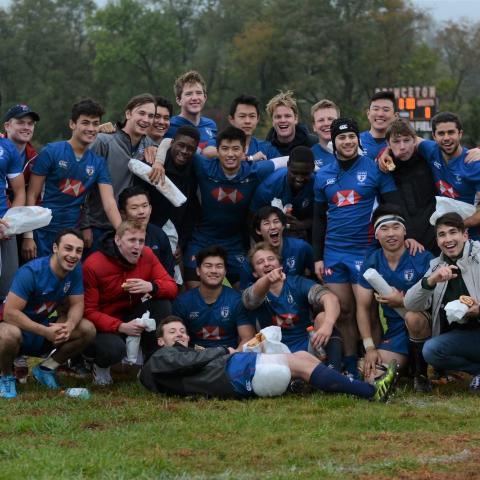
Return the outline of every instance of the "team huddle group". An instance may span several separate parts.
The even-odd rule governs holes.
[[[31,142],[40,115],[25,104],[13,105],[6,113],[0,147],[0,294],[4,300],[0,314],[0,397],[13,398],[28,373],[28,356],[42,358],[30,373],[42,385],[57,390],[59,370],[91,375],[95,386],[112,384],[111,366],[127,360],[141,365],[139,380],[150,391],[182,395],[199,394],[229,398],[274,395],[308,389],[346,393],[371,400],[387,400],[400,372],[412,378],[415,391],[430,392],[433,378],[448,378],[451,371],[471,374],[470,391],[480,393],[480,237],[480,211],[465,218],[456,211],[455,200],[475,205],[480,189],[480,151],[461,147],[462,127],[457,114],[441,112],[432,119],[432,141],[418,137],[408,121],[397,117],[393,92],[375,92],[366,111],[370,129],[361,133],[354,119],[342,117],[336,103],[323,99],[311,107],[311,130],[301,122],[293,92],[279,92],[265,107],[272,126],[264,141],[254,136],[261,112],[257,98],[242,94],[232,101],[228,118],[229,126],[219,132],[214,121],[201,115],[208,96],[201,74],[191,70],[175,80],[174,94],[181,113],[173,117],[173,105],[166,98],[143,94],[130,99],[124,109],[124,119],[116,124],[102,123],[103,107],[89,98],[74,104],[69,121],[71,139],[48,144],[37,154]],[[53,218],[47,226],[16,236],[8,236],[8,208],[23,205],[50,208]],[[373,269],[392,287],[389,294],[376,292],[363,274]],[[444,306],[461,298],[468,304],[465,314],[452,320]],[[451,211],[431,217],[436,209],[436,195],[453,199]],[[149,167],[142,179],[131,171],[132,158]],[[283,344],[268,339],[271,325]],[[175,200],[172,183],[184,197],[183,203]]]

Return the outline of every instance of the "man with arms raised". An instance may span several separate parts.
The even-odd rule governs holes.
[[[419,344],[424,341],[423,354],[426,361],[438,370],[449,370],[466,372],[473,376],[470,386],[472,393],[480,393],[480,311],[479,307],[480,291],[478,280],[480,276],[480,242],[469,240],[464,222],[458,213],[451,212],[438,218],[435,225],[437,241],[442,254],[431,262],[429,269],[423,278],[407,291],[404,302],[406,308],[415,311],[423,311],[431,306],[432,312],[432,324],[424,317],[418,316],[415,322],[407,324],[412,335],[416,336]],[[456,320],[448,320],[444,307],[450,302],[461,299],[464,295],[469,308],[463,318]],[[431,333],[432,338],[428,339]]]
[[[16,396],[15,377],[11,376],[12,361],[17,354],[37,356],[53,352],[31,371],[38,382],[52,389],[59,388],[55,373],[59,365],[83,351],[95,336],[95,328],[88,320],[83,319],[84,305],[82,274],[80,263],[83,250],[83,238],[77,230],[68,229],[59,233],[53,245],[53,255],[36,259],[22,266],[16,274],[3,308],[3,322],[0,322],[0,396],[11,398]],[[55,310],[59,315],[57,319],[50,316]]]
[[[381,247],[368,256],[364,263],[357,288],[357,322],[366,352],[364,364],[364,372],[365,378],[378,375],[377,364],[387,365],[394,358],[401,368],[407,365],[410,350],[412,351],[414,362],[414,391],[427,392],[431,389],[427,375],[427,365],[422,356],[421,348],[414,338],[410,340],[404,319],[396,309],[404,308],[404,293],[425,275],[433,255],[426,251],[412,256],[405,247],[406,223],[398,206],[383,204],[376,209],[372,217],[375,235]],[[377,297],[382,307],[388,330],[382,335],[380,342],[374,342],[371,326],[370,314],[374,296],[373,288],[362,275],[369,268],[375,269],[394,290],[391,294]],[[430,318],[427,312],[406,312],[405,317],[407,323]]]
[[[110,176],[105,160],[88,149],[97,135],[103,109],[99,104],[87,98],[73,105],[69,124],[72,134],[70,140],[48,144],[38,156],[32,169],[27,195],[27,205],[35,205],[43,191],[41,206],[52,209],[52,220],[49,225],[35,231],[32,239],[30,234],[24,234],[22,250],[26,258],[30,259],[49,254],[53,241],[60,230],[78,226],[87,192],[97,184],[100,194],[100,203],[113,226],[117,226],[121,220],[113,194]]]
[[[197,265],[197,274],[200,279],[200,286],[181,294],[175,301],[173,305],[173,314],[179,316],[185,323],[190,337],[195,344],[205,347],[217,346],[221,345],[235,348],[249,340],[255,335],[255,327],[251,324],[242,302],[240,293],[233,289],[223,285],[226,273],[226,265],[227,253],[223,248],[216,246],[210,246],[199,251],[196,257]]]
[[[329,363],[335,370],[340,370],[341,358],[341,343],[338,333],[334,331],[334,326],[340,313],[340,307],[337,297],[324,287],[311,280],[299,276],[285,275],[281,266],[278,254],[266,243],[262,242],[253,246],[249,252],[249,258],[256,282],[243,292],[243,301],[246,308],[251,311],[251,319],[264,328],[271,325],[279,326],[282,330],[282,342],[286,344],[292,352],[307,350],[310,339],[306,328],[312,325],[311,307],[318,311],[321,306],[324,311],[317,314],[313,322],[315,330],[311,343],[314,348],[321,346],[325,348]]]
[[[170,301],[177,295],[177,284],[167,273],[150,248],[145,246],[146,225],[123,221],[116,231],[103,237],[101,248],[87,258],[83,266],[85,289],[85,316],[95,325],[97,332],[94,342],[85,352],[86,356],[93,359],[93,369],[94,383],[98,385],[106,385],[111,383],[110,366],[121,361],[126,355],[125,336],[141,336],[141,345],[144,358],[148,358],[156,348],[156,344],[153,332],[146,332],[136,319],[148,310],[151,317],[158,321],[170,313]]]

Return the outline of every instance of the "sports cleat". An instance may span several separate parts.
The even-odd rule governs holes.
[[[76,358],[74,359],[68,360],[67,364],[62,365],[58,367],[57,372],[60,375],[64,375],[82,379],[88,378],[90,375],[92,370],[91,365],[85,359],[81,358]]]
[[[13,371],[16,378],[18,382],[23,384],[27,383],[28,371],[28,364],[26,356],[19,356],[14,359],[14,367]]]
[[[480,394],[480,374],[473,377],[472,377],[469,388],[471,392],[476,394]]]
[[[15,376],[11,375],[0,376],[0,397],[8,399],[14,398],[17,396],[16,387],[16,380]]]
[[[50,389],[56,389],[61,388],[57,380],[55,370],[46,370],[41,368],[39,364],[32,369],[32,374],[35,379],[41,384],[45,386]]]
[[[414,392],[419,393],[431,393],[432,391],[432,384],[428,378],[429,377],[427,377],[423,375],[419,375],[414,377]]]
[[[92,368],[93,378],[93,385],[100,386],[105,386],[113,384],[113,380],[110,371],[110,367],[103,368],[98,366],[94,363]]]
[[[386,402],[393,391],[398,377],[398,369],[399,367],[396,360],[392,360],[389,364],[387,368],[386,373],[379,379],[374,382],[375,393],[372,399],[376,401],[382,402]]]

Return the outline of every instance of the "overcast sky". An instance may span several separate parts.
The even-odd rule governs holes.
[[[480,0],[412,0],[414,4],[426,10],[434,17],[436,21],[440,22],[448,20],[457,20],[464,18],[474,21],[480,21]],[[5,6],[9,4],[11,0],[0,0],[0,6]],[[97,0],[98,5],[104,5],[107,0]]]

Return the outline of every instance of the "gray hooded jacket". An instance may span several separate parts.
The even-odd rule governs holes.
[[[404,300],[406,310],[421,311],[428,309],[432,305],[432,335],[436,336],[440,334],[440,318],[439,314],[442,300],[446,290],[448,282],[438,282],[433,290],[422,289],[421,280],[407,291]],[[460,269],[464,281],[468,291],[469,295],[477,300],[480,300],[480,242],[476,241],[468,240],[465,244],[462,257],[457,260],[456,264]],[[431,261],[429,270],[426,272],[425,277],[429,276],[438,268],[448,265],[444,258],[443,254]]]

